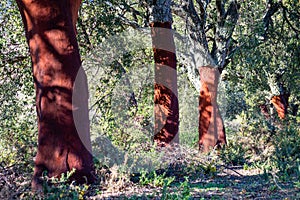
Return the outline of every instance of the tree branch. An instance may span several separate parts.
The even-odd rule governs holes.
[[[200,13],[200,14],[203,18],[200,17],[197,12],[194,5],[193,0],[185,0],[185,4],[186,3],[183,7],[183,9],[187,12],[189,17],[190,17],[192,24],[188,25],[189,31],[191,32],[190,34],[191,38],[200,43],[205,49],[206,50],[208,50],[208,45],[206,37],[205,28],[206,19],[205,19],[205,9],[204,11],[203,9],[204,13]]]
[[[266,40],[270,24],[272,25],[272,16],[279,10],[280,6],[280,4],[278,2],[274,3],[273,4],[273,0],[269,0],[268,3],[268,8],[266,13],[263,18],[264,26],[265,27],[264,30],[265,30],[264,37]]]
[[[216,5],[218,16],[218,23],[220,23],[220,25],[223,25],[225,18],[225,11],[224,4],[222,0],[216,0]]]
[[[296,28],[293,26],[288,18],[286,12],[287,14],[288,10],[285,6],[282,5],[283,11],[283,15],[284,19],[285,19],[292,30],[298,35],[300,31],[300,30]]]
[[[118,16],[125,25],[128,25],[136,29],[136,28],[140,28],[140,25],[135,21],[130,20],[125,17],[124,15],[118,14]]]
[[[220,71],[221,71],[228,65],[229,61],[228,55],[233,53],[235,53],[229,50],[233,48],[232,39],[232,35],[238,20],[239,16],[238,12],[240,7],[238,3],[235,0],[230,2],[230,3],[228,8],[226,12],[224,7],[225,7],[224,3],[220,0],[217,0],[216,3],[218,14],[217,25],[215,28],[215,37],[212,48],[211,53],[218,66]]]

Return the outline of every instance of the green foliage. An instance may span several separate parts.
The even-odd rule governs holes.
[[[240,123],[245,124],[240,126],[239,131],[233,138],[230,132],[228,134],[229,138],[227,147],[221,150],[220,157],[224,163],[232,165],[243,165],[245,170],[255,167],[265,170],[266,173],[278,173],[282,179],[287,180],[293,178],[299,179],[299,159],[300,161],[299,152],[299,123],[293,117],[289,117],[284,121],[276,121],[273,131],[269,129],[262,118],[256,119],[258,115],[250,115],[247,117],[240,116]],[[243,123],[243,118],[247,120]]]
[[[29,54],[23,31],[23,25],[15,1],[2,1],[0,7],[0,20],[1,24],[0,31],[0,100],[0,150],[2,154],[0,161],[4,165],[11,165],[17,163],[25,163],[34,156],[37,136],[36,134],[37,130],[35,119],[36,119],[36,115],[34,103],[34,88],[32,79]]]
[[[145,48],[140,51],[136,50],[128,52],[121,50],[120,54],[116,53],[115,57],[109,58],[107,65],[101,66],[100,73],[97,74],[97,83],[89,85],[96,87],[96,91],[93,95],[92,106],[95,112],[91,122],[92,132],[97,138],[97,135],[104,135],[110,139],[114,145],[122,149],[136,149],[142,141],[147,141],[151,142],[152,135],[149,135],[153,129],[151,121],[152,120],[153,98],[153,83],[152,79],[153,75],[152,71],[148,71],[152,65],[151,52]],[[146,65],[145,68],[140,68],[140,65]],[[129,45],[125,40],[124,45]],[[92,64],[100,64],[92,61]],[[111,48],[117,48],[115,45]],[[139,77],[143,75],[148,77]]]
[[[244,144],[240,143],[237,141],[229,141],[227,147],[222,149],[220,154],[220,158],[227,164],[234,165],[241,165],[245,164],[246,160],[245,156],[247,149],[246,150]]]
[[[69,183],[70,181],[70,177],[75,173],[75,169],[72,169],[72,170],[68,172],[65,174],[63,173],[60,178],[51,178],[51,179],[50,183],[44,183],[43,187],[43,191],[44,199],[52,200],[53,199],[76,199],[83,200],[85,195],[89,188],[89,185],[84,184],[82,185],[76,185],[76,183],[75,182]]]
[[[270,98],[274,95],[278,95],[282,92],[291,94],[290,103],[293,104],[299,102],[298,89],[300,78],[298,67],[300,62],[299,57],[299,38],[298,40],[299,30],[295,17],[297,15],[294,10],[299,10],[299,3],[295,1],[287,1],[282,4],[288,9],[287,14],[284,7],[279,8],[282,10],[276,12],[271,19],[272,21],[267,30],[264,20],[264,16],[267,11],[263,2],[242,2],[240,21],[240,25],[236,29],[236,38],[241,45],[234,56],[230,64],[226,70],[227,74],[227,80],[230,80],[230,84],[238,86],[238,91],[242,91],[245,101],[250,112],[255,112],[260,104],[270,104]],[[285,88],[283,92],[280,84]],[[273,109],[268,107],[269,110]]]
[[[180,123],[179,130],[180,135],[179,136],[180,144],[184,145],[191,148],[194,148],[198,146],[198,138],[199,140],[198,131],[198,103],[199,105],[198,98],[198,93],[192,86],[189,82],[188,79],[186,72],[184,70],[180,69],[178,73],[178,87],[179,109],[179,119]]]
[[[120,19],[118,16],[117,7],[117,1],[110,1],[108,2],[99,0],[91,1],[86,0],[82,2],[81,8],[79,12],[79,17],[77,26],[78,34],[78,41],[81,53],[83,57],[96,47],[108,37],[120,31],[124,30],[124,26],[122,26]]]
[[[285,175],[285,178],[289,179],[293,175],[299,178],[300,178],[300,133],[299,126],[297,127],[290,125],[290,126],[283,129],[278,132],[274,139],[274,143],[276,144],[275,149],[274,155],[272,156],[272,160],[277,168],[278,168],[283,175]]]
[[[167,199],[175,200],[187,200],[192,198],[191,194],[189,182],[187,177],[185,177],[185,181],[181,183],[179,187],[177,189],[178,193],[169,193],[171,192],[167,189],[167,185],[164,185],[162,192],[161,200],[169,200]]]
[[[190,192],[190,188],[188,178],[184,179],[186,180],[179,186],[182,188],[182,192],[181,196],[182,195],[181,199],[188,200],[186,199],[190,199],[191,195]]]
[[[162,187],[160,186],[166,187],[170,185],[175,179],[175,177],[166,177],[166,173],[160,174],[162,175],[156,175],[158,174],[154,171],[150,171],[152,172],[148,173],[145,171],[141,171],[141,173],[139,183],[142,185],[151,185],[157,187]]]
[[[139,38],[134,38],[124,45],[118,45],[126,51],[120,54],[109,48],[99,50],[101,54],[94,54],[102,44],[115,42],[106,40],[118,37],[118,41],[125,39],[124,33],[133,25],[148,26],[147,9],[143,2],[122,0],[122,1],[109,0],[83,1],[77,26],[78,38],[83,64],[91,59],[95,65],[99,58],[110,61],[99,65],[103,73],[99,75],[93,105],[97,115],[91,119],[93,141],[101,148],[108,146],[110,160],[96,163],[97,172],[105,183],[96,183],[92,186],[68,183],[72,172],[65,174],[60,178],[52,180],[50,185],[44,185],[44,194],[26,196],[29,192],[29,181],[37,145],[37,131],[33,80],[28,48],[25,40],[22,22],[15,1],[0,1],[0,153],[0,188],[5,187],[12,191],[16,191],[13,198],[76,199],[85,199],[89,193],[100,194],[107,188],[115,188],[117,182],[125,180],[130,166],[139,162],[157,167],[160,164],[167,169],[168,164],[162,163],[152,143],[153,121],[153,57],[151,48],[140,48],[139,44],[144,41]],[[178,157],[169,156],[166,160],[179,162],[167,173],[158,174],[152,167],[150,173],[142,172],[139,178],[139,186],[161,187],[161,193],[149,194],[150,199],[160,194],[161,199],[193,199],[192,180],[202,178],[214,179],[220,171],[219,165],[242,165],[244,170],[261,169],[265,172],[261,177],[270,178],[269,173],[275,174],[281,180],[289,182],[299,189],[300,167],[300,116],[291,117],[283,121],[279,121],[269,105],[270,96],[279,92],[279,85],[283,84],[287,91],[291,94],[289,104],[294,105],[300,104],[299,87],[300,81],[299,0],[282,0],[283,5],[288,9],[286,19],[282,9],[272,16],[272,23],[266,33],[263,20],[267,8],[264,1],[240,1],[240,18],[233,34],[233,41],[239,47],[231,58],[230,63],[222,73],[226,94],[222,97],[220,106],[226,110],[225,120],[228,139],[228,146],[215,155],[210,154],[205,157],[198,157],[193,152],[183,153]],[[180,140],[183,145],[197,150],[198,132],[198,93],[189,81],[187,73],[182,66],[187,63],[180,63],[178,70],[178,88],[180,108]],[[175,15],[173,25],[180,34],[186,34],[186,21]],[[258,106],[265,103],[268,107],[273,118],[269,121],[263,117]],[[117,170],[102,174],[101,164],[110,167],[109,163],[118,165]],[[209,183],[201,184],[202,189],[225,187],[223,183]],[[213,27],[216,21],[216,11],[207,13],[208,23]],[[268,192],[282,192],[278,185],[266,185]],[[7,185],[10,170],[15,173],[11,183]],[[18,177],[23,177],[27,182],[23,183],[17,182]],[[128,99],[128,94],[135,94],[134,99]],[[18,166],[18,170],[12,170],[9,166]],[[124,190],[125,183],[117,187]],[[125,156],[123,149],[131,153]],[[212,36],[214,28],[207,35]],[[131,79],[128,85],[126,76]],[[148,163],[148,158],[155,163]],[[215,9],[211,4],[209,10]],[[182,182],[181,178],[189,176]],[[96,143],[102,138],[102,143]],[[101,150],[102,154],[108,153]]]

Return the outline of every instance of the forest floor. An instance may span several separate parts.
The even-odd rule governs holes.
[[[285,134],[278,134],[282,143],[275,143],[275,138],[268,142],[260,135],[253,136],[245,134],[237,135],[229,134],[228,145],[220,150],[214,150],[207,154],[200,153],[194,146],[174,148],[161,150],[142,144],[143,150],[137,148],[128,155],[114,147],[104,140],[98,146],[108,148],[100,151],[109,153],[112,163],[106,165],[100,158],[95,160],[95,169],[97,180],[93,185],[77,185],[69,182],[68,178],[52,180],[52,185],[44,184],[42,193],[33,193],[30,186],[34,165],[32,157],[36,154],[32,145],[31,155],[20,152],[17,155],[18,160],[13,160],[11,165],[0,162],[0,199],[97,199],[161,199],[165,200],[212,199],[284,199],[289,200],[300,199],[300,179],[299,150],[299,135],[296,131]],[[275,151],[275,145],[279,146],[280,151]],[[129,170],[137,167],[134,173]],[[287,153],[292,149],[294,153]],[[112,155],[121,155],[114,158]],[[280,167],[285,170],[279,171]]]
[[[238,166],[232,166],[227,168],[226,168],[221,172],[209,177],[202,176],[193,178],[195,179],[188,182],[188,191],[184,194],[183,188],[175,184],[167,189],[168,197],[163,199],[300,199],[300,188],[292,181],[278,182],[276,175],[271,179],[265,176],[262,171],[256,169],[252,170],[245,170]],[[90,199],[161,199],[164,192],[162,187],[155,187],[151,186],[143,187],[137,184],[126,188],[123,191],[115,192],[104,191],[101,195],[90,197]],[[178,190],[181,190],[181,194],[178,196]]]
[[[0,174],[0,199],[30,199],[34,197],[38,199],[56,199],[55,197],[62,197],[57,199],[300,199],[300,182],[295,179],[291,178],[291,180],[279,181],[278,177],[274,174],[267,174],[258,169],[249,169],[245,170],[242,166],[221,166],[217,167],[216,172],[205,175],[201,173],[188,178],[190,180],[186,181],[181,177],[166,187],[160,186],[155,186],[152,184],[142,185],[133,181],[118,181],[111,183],[109,187],[102,187],[101,184],[93,184],[85,191],[83,191],[84,195],[80,197],[72,196],[61,189],[56,191],[57,194],[48,196],[32,194],[30,190],[30,173],[22,174],[20,170],[24,167],[15,165],[10,167],[1,169]]]

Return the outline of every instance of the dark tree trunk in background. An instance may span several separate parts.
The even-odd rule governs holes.
[[[178,131],[179,123],[179,112],[177,84],[176,58],[175,47],[172,29],[171,26],[172,22],[171,7],[171,0],[157,0],[151,6],[151,30],[153,47],[155,64],[155,90],[154,99],[155,107],[154,111],[155,117],[155,131],[154,139],[160,147],[172,143],[178,143],[179,141]]]
[[[226,138],[225,131],[222,118],[219,111],[217,103],[217,91],[219,79],[219,73],[218,69],[210,66],[204,66],[199,68],[201,83],[199,101],[199,125],[198,129],[199,133],[199,148],[201,151],[208,152],[212,148],[218,145],[226,144]]]
[[[44,0],[36,1],[16,0],[24,23],[27,41],[30,49],[33,71],[33,76],[36,92],[36,104],[38,119],[38,149],[35,161],[35,166],[32,184],[33,189],[38,189],[40,186],[40,178],[45,170],[50,177],[58,177],[62,174],[74,168],[76,169],[75,174],[70,178],[79,182],[92,182],[94,178],[90,138],[88,112],[88,95],[87,82],[85,74],[81,67],[81,63],[75,31],[75,24],[80,3],[80,0],[66,0],[54,1]]]
[[[260,105],[259,105],[261,112],[263,115],[263,117],[264,115],[266,119],[270,119],[271,115],[270,117],[270,113],[269,110],[266,104],[262,104]]]

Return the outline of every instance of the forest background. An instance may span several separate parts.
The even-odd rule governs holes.
[[[80,11],[77,27],[77,37],[84,66],[97,65],[101,66],[97,76],[97,87],[90,89],[95,92],[93,96],[92,140],[99,149],[94,149],[96,173],[100,177],[98,182],[92,185],[72,185],[65,183],[66,179],[54,180],[52,187],[45,184],[43,198],[100,198],[104,197],[180,199],[187,198],[231,198],[246,197],[293,198],[299,193],[300,183],[300,115],[298,109],[300,102],[299,88],[300,80],[299,66],[300,62],[300,2],[296,0],[268,1],[239,1],[238,20],[232,24],[226,24],[222,28],[230,32],[230,54],[226,56],[227,62],[222,69],[218,101],[224,121],[228,142],[227,147],[219,152],[213,151],[207,155],[197,153],[198,129],[198,97],[197,82],[199,75],[182,59],[178,58],[178,86],[180,113],[180,138],[181,152],[175,155],[158,155],[153,144],[151,135],[147,134],[152,128],[153,116],[153,58],[151,45],[140,47],[139,37],[135,37],[138,30],[149,27],[149,7],[146,1],[111,0],[99,1],[83,1]],[[2,1],[0,9],[0,96],[0,186],[0,198],[29,198],[33,195],[30,190],[30,182],[37,145],[37,129],[33,81],[29,53],[24,34],[21,18],[14,1]],[[201,13],[206,15],[205,28],[207,41],[214,41],[215,31],[219,26],[217,1],[195,1],[192,9],[186,5],[187,1],[174,1],[172,5],[173,19],[173,26],[178,38],[189,36],[197,25],[191,16],[196,13],[200,19]],[[280,119],[270,101],[271,97],[282,93],[289,94],[287,114],[284,119]],[[125,51],[115,51],[116,47],[121,47],[111,41],[121,41]],[[132,91],[135,95],[136,104],[127,100]],[[232,1],[223,1],[225,10],[229,10]],[[201,3],[206,2],[207,6],[202,10]],[[212,43],[208,43],[209,49],[213,48]],[[268,114],[261,108],[267,108]],[[105,58],[112,55],[114,59]],[[124,123],[124,119],[132,123]],[[125,91],[120,94],[115,91]],[[122,113],[118,112],[121,107]]]

